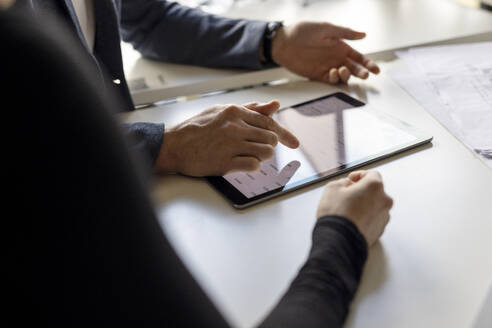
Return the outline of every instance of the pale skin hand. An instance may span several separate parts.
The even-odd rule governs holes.
[[[345,217],[354,223],[365,238],[370,247],[381,237],[390,218],[389,212],[393,205],[393,200],[385,192],[381,176],[378,172],[372,171],[357,171],[352,173],[346,178],[340,179],[327,184],[319,204],[317,212],[317,218],[329,215],[336,215]]]
[[[191,176],[199,176],[222,175],[234,171],[253,171],[259,169],[259,163],[272,157],[274,152],[274,148],[279,141],[290,148],[295,148],[299,147],[299,142],[293,134],[281,126],[270,116],[278,110],[280,106],[279,101],[272,101],[266,104],[250,103],[242,106],[236,105],[217,105],[210,108],[176,126],[166,129],[161,150],[154,169],[160,173],[179,173]]]
[[[359,32],[343,27],[328,23],[314,22],[301,22],[293,25],[282,27],[277,31],[272,44],[272,57],[275,62],[295,73],[313,80],[334,84],[341,82],[346,83],[352,75],[362,79],[367,79],[370,73],[377,74],[381,71],[376,63],[349,46],[344,40],[358,40],[365,37],[365,33]]]

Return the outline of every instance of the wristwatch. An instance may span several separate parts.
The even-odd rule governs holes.
[[[279,28],[283,26],[283,23],[279,21],[275,22],[272,22],[268,23],[263,39],[263,52],[265,60],[265,64],[273,65],[277,65],[274,61],[272,57],[272,42]]]
[[[490,10],[492,11],[492,0],[481,0],[480,5],[481,3],[481,8],[485,9]]]

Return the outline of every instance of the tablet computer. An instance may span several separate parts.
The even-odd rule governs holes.
[[[214,187],[236,208],[244,208],[314,183],[346,172],[375,161],[388,157],[431,141],[432,137],[401,121],[379,112],[347,94],[339,92],[298,104],[278,111],[274,116],[277,121],[296,135],[301,145],[296,149],[291,149],[280,144],[276,145],[274,156],[269,160],[262,162],[258,171],[252,172],[234,172],[222,176],[206,177],[207,181]]]

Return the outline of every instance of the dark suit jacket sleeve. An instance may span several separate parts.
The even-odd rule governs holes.
[[[154,167],[162,145],[164,133],[165,125],[161,123],[137,122],[139,123],[128,123],[122,124],[123,131],[127,136],[128,141],[129,139],[129,144],[132,150],[145,158],[145,163],[150,170]]]
[[[259,49],[267,23],[259,21],[230,19],[208,14],[198,9],[189,8],[170,1],[154,0],[124,0],[120,6],[122,39],[129,42],[146,57],[172,62],[213,67],[232,67],[258,69],[263,68],[259,56]]]

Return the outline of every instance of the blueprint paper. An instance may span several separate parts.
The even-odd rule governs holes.
[[[389,73],[395,81],[410,94],[454,135],[477,154],[492,169],[492,42],[483,42],[467,44],[416,48],[397,52],[397,56],[403,60],[405,64]]]

